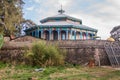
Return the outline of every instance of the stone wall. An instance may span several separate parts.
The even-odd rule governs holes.
[[[108,41],[102,40],[79,40],[75,41],[69,40],[67,41],[47,41],[47,44],[51,44],[51,42],[54,46],[54,44],[58,44],[58,45],[61,49],[65,49],[67,51],[67,55],[65,60],[70,63],[76,64],[80,64],[84,65],[88,64],[88,63],[91,59],[95,59],[96,61],[100,61],[100,64],[103,65],[110,65],[110,63],[108,59],[107,55],[104,49],[104,43]],[[30,37],[27,37],[27,40],[26,37],[22,37],[21,39],[19,38],[15,40],[11,41],[6,41],[4,45],[0,51],[0,60],[5,62],[18,63],[24,62],[25,59],[23,57],[24,54],[26,49],[30,49],[31,46],[34,41],[38,41],[38,38],[37,40],[32,38],[33,39],[32,41]],[[96,51],[97,49],[97,53]],[[97,58],[96,56],[97,54]]]
[[[69,40],[66,41],[48,41],[48,43],[53,43],[54,45],[54,43],[58,44],[60,48],[65,49],[66,49],[67,53],[66,61],[70,63],[77,64],[81,64],[85,65],[88,64],[91,59],[95,59],[95,61],[99,61],[97,60],[96,59],[96,53],[98,58],[99,56],[99,60],[101,65],[110,65],[110,63],[108,59],[108,57],[105,51],[104,46],[105,43],[109,41],[103,40],[79,40],[75,41]],[[97,63],[96,63],[97,65],[99,64]]]
[[[39,40],[33,37],[27,36],[24,37],[16,38],[16,39],[9,41],[10,39],[7,37],[4,38],[4,42],[5,41],[3,46],[0,51],[0,61],[2,61],[6,63],[6,62],[15,63],[24,63],[25,62],[25,58],[23,57],[26,50],[29,50],[31,47],[33,42],[37,41]]]

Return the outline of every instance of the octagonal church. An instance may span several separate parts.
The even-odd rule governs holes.
[[[50,17],[45,18],[40,21],[41,23],[42,24],[38,25],[32,27],[25,30],[26,34],[27,35],[28,35],[39,38],[47,40],[79,40],[94,39],[94,36],[97,36],[97,29],[92,28],[84,25],[83,26],[82,21],[83,20],[79,19],[69,16],[63,13],[66,12],[61,8],[62,9],[58,11],[59,13],[58,15]]]

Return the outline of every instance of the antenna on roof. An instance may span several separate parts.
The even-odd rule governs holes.
[[[62,4],[61,7],[61,9],[57,11],[59,12],[57,13],[63,14],[65,12],[62,8]]]

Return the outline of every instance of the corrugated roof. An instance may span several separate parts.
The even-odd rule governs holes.
[[[120,29],[120,25],[115,27],[111,30],[110,34],[111,33],[112,33],[119,29]]]
[[[61,27],[71,27],[83,29],[88,30],[97,31],[97,29],[92,28],[85,25],[78,24],[64,21],[58,21],[54,22],[47,22],[40,25],[38,26],[45,27],[49,27],[47,26],[52,27],[50,26],[54,27],[58,27],[56,26]]]
[[[45,21],[52,19],[55,19],[66,18],[74,21],[78,21],[82,23],[82,20],[77,18],[72,17],[65,14],[59,14],[57,15],[45,18],[39,21],[42,23]]]
[[[47,22],[40,25],[73,25],[73,24],[66,21],[56,21],[54,22]]]

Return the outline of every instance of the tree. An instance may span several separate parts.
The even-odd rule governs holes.
[[[24,31],[25,30],[28,28],[32,27],[36,25],[32,20],[26,19],[28,20],[23,20],[20,24],[20,25],[16,27],[16,28],[18,32],[17,31],[17,36],[22,36],[26,35]]]
[[[15,30],[15,26],[20,24],[20,23],[23,19],[22,15],[23,15],[22,11],[22,7],[24,3],[23,0],[0,0],[0,23],[3,24],[3,23],[5,24],[0,26],[1,27],[2,26],[6,26],[6,27],[8,31],[5,32],[8,32],[4,34],[10,35],[11,34],[15,34],[13,33],[17,30]]]

